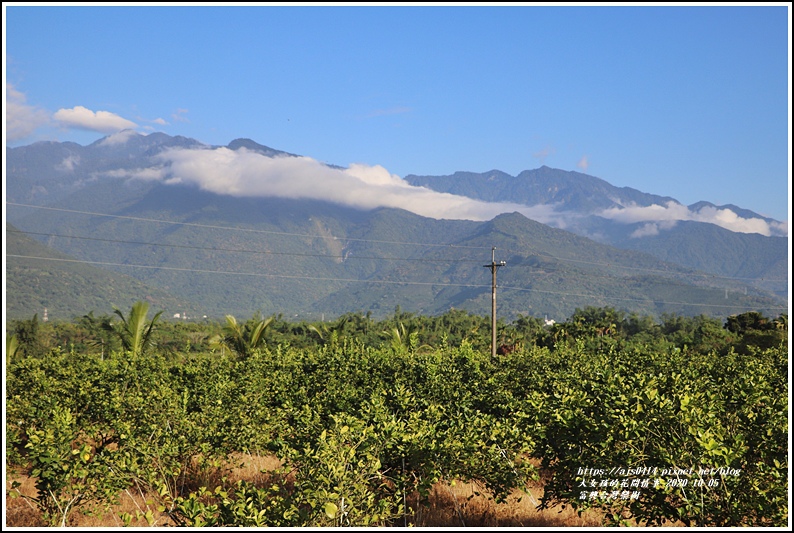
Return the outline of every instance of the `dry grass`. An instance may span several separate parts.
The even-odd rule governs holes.
[[[539,511],[536,507],[542,494],[542,488],[528,487],[529,494],[514,490],[506,502],[498,504],[484,496],[481,489],[473,483],[457,483],[452,486],[448,484],[438,484],[434,486],[430,499],[430,505],[424,509],[419,509],[412,521],[414,525],[421,527],[598,527],[603,525],[601,518],[595,511],[589,511],[580,516],[569,507],[544,510]],[[411,525],[411,518],[407,524]]]
[[[411,506],[416,510],[415,515],[394,526],[443,527],[597,527],[603,525],[600,515],[594,511],[589,511],[580,516],[569,507],[537,511],[536,506],[542,494],[542,487],[539,482],[528,486],[529,495],[516,490],[504,503],[498,504],[483,494],[481,489],[473,483],[437,484],[431,492],[428,507]],[[143,518],[136,519],[137,512],[153,511],[154,526],[162,527],[174,525],[168,516],[156,510],[155,499],[134,489],[129,489],[121,494],[118,502],[105,509],[97,509],[95,513],[87,514],[78,510],[70,516],[69,527],[119,527],[123,526],[120,516],[125,512],[134,517],[130,525],[138,527],[149,526]],[[270,477],[269,473],[280,467],[282,462],[272,456],[238,454],[223,468],[204,471],[202,479],[195,479],[191,485],[216,486],[224,476],[231,484],[241,479],[257,484],[266,482]],[[38,511],[25,498],[10,498],[11,482],[15,480],[21,483],[20,490],[24,495],[35,496],[36,491],[33,479],[19,471],[9,471],[6,480],[6,502],[5,525],[12,527],[39,527],[46,526]]]
[[[18,490],[23,494],[30,496],[35,496],[37,492],[34,485],[35,481],[31,478],[18,472],[13,472],[9,470],[7,474],[6,485],[5,520],[5,526],[20,527],[38,527],[46,525],[40,516],[40,514],[30,502],[21,498],[12,498],[9,496],[12,492],[12,481],[18,481],[21,485]]]
[[[597,511],[591,510],[585,511],[581,516],[569,506],[557,506],[551,509],[538,510],[537,507],[543,494],[543,481],[535,481],[528,484],[526,493],[515,489],[504,503],[497,503],[488,497],[481,487],[473,483],[436,484],[431,493],[429,505],[426,509],[418,508],[414,518],[414,525],[422,527],[603,527],[603,518]],[[540,468],[540,461],[531,459],[536,468]],[[541,472],[542,479],[548,475]]]
[[[118,503],[112,505],[107,509],[100,508],[94,509],[84,508],[70,514],[68,527],[122,527],[123,523],[120,517],[123,513],[129,513],[133,518],[129,526],[149,526],[144,518],[136,518],[136,511],[144,513],[148,510],[152,511],[155,521],[153,525],[158,526],[169,525],[170,519],[157,511],[150,498],[147,503],[147,496],[132,489],[120,493]],[[5,522],[5,527],[46,527],[47,525],[40,513],[31,502],[21,497],[13,498],[9,495],[17,491],[12,489],[12,481],[20,482],[19,493],[29,497],[35,497],[37,493],[34,479],[22,472],[9,470],[6,481]]]

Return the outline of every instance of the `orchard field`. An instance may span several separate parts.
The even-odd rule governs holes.
[[[6,343],[6,526],[77,526],[85,516],[105,517],[104,525],[209,526],[423,526],[439,487],[472,486],[470,497],[452,497],[449,527],[467,524],[462,508],[472,496],[510,506],[531,486],[540,487],[539,508],[568,509],[598,517],[599,525],[782,526],[789,524],[788,315],[770,319],[754,311],[721,319],[664,315],[658,320],[605,308],[578,309],[566,322],[549,325],[531,316],[497,325],[502,354],[491,358],[489,319],[454,310],[435,318],[397,311],[384,321],[349,313],[330,323],[294,323],[277,316],[220,323],[164,320],[140,302],[129,310],[57,323],[33,319],[9,322]],[[269,465],[244,478],[234,473],[244,458],[268,458]],[[36,524],[16,522],[9,507],[25,505]],[[140,495],[136,508],[118,511],[119,500]]]

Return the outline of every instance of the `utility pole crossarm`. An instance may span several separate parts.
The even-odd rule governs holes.
[[[492,327],[491,350],[492,357],[496,357],[496,286],[497,288],[496,277],[497,269],[502,266],[506,265],[505,261],[496,262],[495,257],[495,246],[492,249],[492,263],[484,266],[486,268],[490,268],[492,275]]]

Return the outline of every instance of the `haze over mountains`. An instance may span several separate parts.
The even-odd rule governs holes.
[[[486,314],[490,309],[490,273],[482,267],[490,261],[492,246],[508,266],[499,270],[499,306],[502,317],[526,314],[564,319],[578,307],[607,306],[644,313],[727,314],[758,309],[775,316],[788,307],[788,225],[733,206],[717,206],[704,202],[685,207],[672,199],[614,186],[594,176],[543,167],[511,176],[497,170],[485,173],[459,172],[449,176],[393,176],[383,167],[360,165],[339,167],[237,138],[225,147],[208,146],[194,139],[123,131],[86,146],[68,143],[42,142],[7,150],[7,220],[25,235],[88,265],[129,275],[157,291],[166,291],[193,313],[214,316],[282,313],[287,317],[314,319],[351,312],[391,313],[399,305],[403,310],[434,314],[456,307]],[[33,303],[8,304],[8,315],[29,316],[51,298],[50,315],[70,317],[51,286],[31,284],[26,270],[16,264],[33,253],[16,253],[8,240],[7,276],[19,285],[41,291]],[[57,269],[65,263],[41,258],[41,268]],[[119,296],[107,296],[107,309],[84,309],[109,312]]]

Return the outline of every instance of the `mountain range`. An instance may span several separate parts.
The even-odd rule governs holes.
[[[270,148],[248,139],[236,139],[224,147],[210,146],[190,138],[125,131],[84,146],[73,143],[43,142],[6,150],[7,317],[26,317],[48,308],[50,316],[68,318],[147,298],[168,313],[215,317],[281,314],[288,318],[317,320],[357,311],[385,317],[399,307],[405,311],[437,315],[455,307],[484,315],[491,310],[490,264],[492,257],[507,264],[498,270],[498,314],[509,319],[524,314],[563,320],[577,308],[607,306],[643,314],[726,315],[757,309],[775,317],[788,306],[788,240],[782,223],[733,206],[717,206],[704,202],[684,207],[671,198],[613,186],[594,176],[544,167],[512,176],[496,170],[486,173],[458,172],[449,176],[388,176],[382,168],[347,168]],[[689,220],[628,219],[647,209],[685,209]],[[731,211],[735,224],[751,225],[762,233],[742,233],[706,221],[710,215]],[[95,283],[79,284],[75,277]]]

